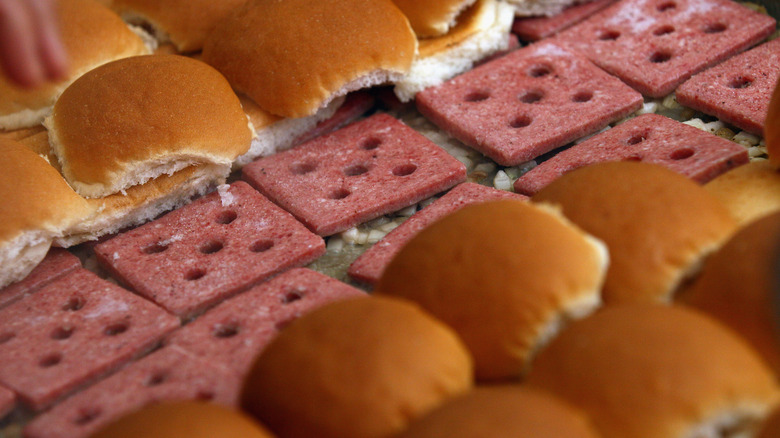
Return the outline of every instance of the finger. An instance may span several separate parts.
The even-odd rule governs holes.
[[[35,27],[36,37],[39,53],[39,61],[48,80],[55,80],[63,78],[67,71],[67,54],[60,35],[59,23],[57,7],[55,2],[51,0],[29,0],[30,7],[34,15],[33,19],[33,23],[38,23]]]
[[[37,60],[36,45],[34,41],[30,12],[27,7],[27,2],[22,0],[0,0],[0,66],[12,82],[24,87],[33,87],[43,82],[44,78],[43,68]]]

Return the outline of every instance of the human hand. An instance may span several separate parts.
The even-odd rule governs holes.
[[[46,82],[62,78],[67,70],[67,55],[60,37],[55,0],[0,0],[0,68],[10,81],[22,87],[31,88]]]

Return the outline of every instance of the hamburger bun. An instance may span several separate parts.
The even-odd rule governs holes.
[[[117,419],[90,436],[93,438],[216,438],[220,437],[249,438],[270,438],[274,437],[265,428],[241,412],[215,404],[191,401],[168,401],[149,405]]]
[[[478,387],[466,394],[447,402],[424,417],[412,423],[407,430],[395,437],[400,438],[467,438],[478,437],[505,438],[522,437],[545,438],[598,438],[585,416],[578,411],[547,393],[515,385],[502,385]]]
[[[66,89],[55,105],[52,115],[46,119],[52,149],[57,156],[66,179],[80,195],[90,198],[104,197],[143,183],[164,174],[171,174],[194,164],[210,164],[222,166],[225,177],[229,172],[233,161],[248,150],[252,132],[238,99],[225,79],[216,70],[198,60],[174,55],[150,55],[123,59],[102,66],[84,75]]]
[[[154,0],[113,0],[111,5],[127,22],[139,25],[146,25],[152,29],[155,36],[161,44],[172,43],[180,53],[196,52],[202,50],[205,39],[218,23],[226,17],[233,9],[244,4],[247,0],[168,0],[164,1]]]
[[[725,208],[703,188],[688,178],[660,166],[639,162],[611,162],[584,167],[564,175],[541,190],[533,197],[534,201],[558,204],[568,218],[587,232],[604,241],[609,249],[611,262],[603,290],[603,298],[606,304],[643,301],[668,301],[681,285],[698,273],[703,260],[726,240],[736,227],[736,222]]]
[[[476,0],[452,0],[430,1],[406,0],[392,0],[409,20],[411,26],[418,38],[425,38],[441,36],[449,32],[455,24],[458,17],[465,9],[474,4]]]
[[[780,80],[775,87],[768,110],[766,119],[764,123],[764,136],[770,163],[776,168],[780,168]]]
[[[68,71],[62,80],[32,89],[19,88],[0,75],[0,129],[11,130],[38,125],[43,121],[57,98],[69,84],[88,71],[104,63],[121,58],[149,53],[149,49],[141,38],[136,34],[111,10],[92,0],[57,0],[59,12],[59,25],[62,41],[68,56]]]
[[[387,266],[375,289],[375,295],[390,295],[412,300],[454,329],[470,350],[475,362],[476,378],[482,380],[513,379],[521,376],[535,354],[571,320],[586,316],[601,304],[600,291],[608,263],[608,255],[605,246],[578,229],[554,209],[517,200],[502,200],[467,206],[425,228],[406,244]]]
[[[715,253],[706,262],[700,276],[680,297],[680,301],[706,313],[733,329],[747,340],[775,371],[776,375],[780,376],[780,321],[776,321],[778,308],[774,299],[777,285],[777,267],[776,263],[780,248],[780,211],[762,218],[742,228]]]
[[[320,437],[385,437],[401,431],[414,419],[428,412],[449,398],[467,392],[472,386],[472,363],[467,351],[452,330],[410,303],[387,298],[365,297],[335,302],[303,315],[281,331],[256,360],[245,382],[241,397],[242,408],[256,417],[279,436]]]
[[[0,214],[3,219],[0,223],[0,288],[24,278],[45,256],[54,238],[60,236],[71,227],[89,216],[92,212],[89,205],[70,188],[59,173],[41,157],[31,151],[23,145],[9,140],[0,140],[0,147],[3,152],[3,158],[0,162]]]
[[[726,207],[741,227],[757,219],[780,209],[780,173],[767,161],[754,161],[735,168],[717,177],[705,184],[705,189],[722,203]]]
[[[750,346],[729,329],[699,312],[682,307],[643,303],[608,307],[583,320],[574,323],[537,356],[527,382],[529,386],[549,391],[586,413],[601,436],[611,438],[735,437],[754,431],[780,397],[775,376]]]
[[[440,84],[451,78],[472,68],[476,62],[502,50],[506,50],[509,45],[509,36],[514,17],[513,8],[506,3],[496,0],[478,0],[460,15],[455,25],[445,35],[419,40],[419,53],[415,58],[407,75],[395,82],[394,92],[403,103],[413,99],[416,93],[426,88]],[[415,4],[424,4],[436,2],[415,2]]]
[[[245,94],[266,111],[283,117],[294,118],[309,116],[326,106],[330,101],[351,91],[397,80],[409,70],[416,51],[416,38],[406,18],[390,0],[376,0],[369,2],[357,0],[334,0],[327,2],[315,0],[286,0],[282,1],[250,2],[238,8],[219,24],[206,41],[203,51],[203,59],[223,73],[238,92]]]

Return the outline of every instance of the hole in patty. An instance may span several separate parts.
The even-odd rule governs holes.
[[[231,223],[237,219],[237,212],[231,210],[227,210],[221,212],[217,215],[216,222],[220,224],[226,225]]]
[[[658,28],[657,28],[653,31],[653,35],[658,36],[666,35],[672,33],[676,30],[673,26],[669,25],[665,25]]]
[[[163,383],[167,380],[168,376],[166,372],[158,372],[153,374],[147,378],[144,384],[148,387],[157,386]]]
[[[531,104],[536,103],[542,100],[545,94],[540,90],[529,90],[520,96],[520,101],[527,104]]]
[[[207,274],[206,270],[199,268],[193,268],[195,269],[191,269],[186,272],[184,278],[189,281],[194,281],[202,278]]]
[[[713,23],[710,23],[704,26],[703,31],[704,33],[709,34],[721,33],[728,29],[727,24],[722,22],[717,22]]]
[[[664,1],[657,6],[657,10],[660,12],[664,12],[676,9],[677,5],[676,2],[672,1]]]
[[[646,140],[647,138],[647,134],[643,133],[639,133],[632,136],[626,141],[628,145],[635,145],[640,143]]]
[[[614,30],[601,30],[598,35],[599,40],[604,41],[612,41],[618,39],[621,35],[622,34],[618,31]]]
[[[102,409],[95,407],[89,407],[91,408],[82,409],[79,413],[73,420],[73,424],[81,426],[85,425],[93,421],[102,414]]]
[[[296,301],[301,300],[305,294],[305,290],[299,289],[293,290],[287,292],[281,299],[281,304],[289,304]]]
[[[267,240],[260,240],[253,243],[250,247],[251,252],[260,253],[270,250],[274,245],[274,241],[265,239]]]
[[[361,165],[353,165],[344,169],[344,174],[347,176],[357,176],[365,173],[369,171],[368,170],[367,166]]]
[[[662,63],[667,62],[672,58],[672,54],[670,52],[666,51],[657,51],[652,54],[649,59],[651,63]]]
[[[61,364],[62,356],[60,353],[52,353],[42,358],[39,362],[39,366],[43,368],[49,368],[58,365],[60,362]]]
[[[343,189],[338,189],[333,191],[328,194],[328,198],[334,200],[339,200],[343,199],[347,197],[352,193],[346,189],[341,188]]]
[[[540,65],[535,65],[531,67],[528,71],[528,75],[531,77],[538,78],[546,76],[552,73],[552,67],[548,65],[542,64],[538,64]]]
[[[392,171],[393,175],[401,177],[410,175],[414,173],[417,169],[417,165],[410,163],[394,167]]]
[[[480,90],[476,91],[473,91],[465,96],[464,100],[468,102],[480,102],[486,100],[490,97],[490,93],[485,90]]]
[[[156,243],[151,244],[143,248],[143,253],[148,254],[154,254],[161,253],[167,250],[169,246],[165,243],[160,242],[156,242]]]
[[[510,126],[511,127],[516,129],[526,127],[530,125],[532,121],[530,117],[522,115],[521,115],[512,120],[509,124]]]
[[[86,303],[82,297],[78,296],[73,296],[63,305],[62,309],[65,311],[77,311],[83,308]]]
[[[8,342],[14,338],[16,337],[15,333],[11,332],[6,332],[1,334],[0,335],[0,344],[3,344]]]
[[[300,163],[295,163],[290,166],[290,173],[297,175],[303,175],[312,172],[317,168],[316,163],[308,162],[298,162]]]
[[[107,336],[115,336],[126,332],[129,328],[129,324],[125,322],[119,322],[121,323],[116,323],[106,326],[103,333]]]
[[[65,340],[71,337],[74,332],[74,327],[59,327],[54,329],[50,335],[51,339],[58,340]]]
[[[229,338],[235,336],[239,333],[239,327],[237,323],[232,322],[230,323],[220,324],[216,324],[213,329],[212,333],[214,337],[219,338]]]
[[[370,137],[366,139],[365,139],[360,142],[360,147],[365,150],[373,150],[377,148],[381,145],[382,141],[378,138],[374,137]]]
[[[200,252],[204,254],[213,254],[218,252],[223,249],[224,245],[223,242],[217,240],[213,240],[207,242],[200,247]]]
[[[593,97],[593,93],[589,91],[579,91],[572,97],[572,101],[578,103],[584,103],[590,101]]]
[[[694,155],[694,150],[689,148],[681,148],[683,149],[678,149],[674,151],[670,154],[670,159],[675,160],[681,160],[689,158]]]
[[[741,89],[749,87],[753,83],[752,79],[744,76],[738,76],[733,78],[729,81],[727,85],[731,88],[736,89]]]

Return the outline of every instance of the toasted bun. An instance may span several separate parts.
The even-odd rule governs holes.
[[[389,436],[404,429],[410,421],[426,413],[452,396],[466,392],[472,386],[472,366],[468,352],[451,330],[410,303],[387,298],[365,297],[336,302],[304,315],[287,326],[265,349],[252,367],[242,392],[242,408],[258,418],[279,436],[338,437],[344,438]]]
[[[49,112],[56,99],[68,85],[86,72],[104,63],[121,58],[149,53],[142,39],[130,30],[126,24],[111,10],[92,0],[58,0],[59,14],[59,25],[64,46],[68,55],[69,69],[65,77],[59,82],[47,84],[32,90],[18,88],[0,75],[0,129],[16,129],[40,124]]]
[[[774,297],[777,280],[776,264],[780,242],[780,213],[776,213],[745,226],[708,259],[699,278],[680,298],[682,302],[701,310],[716,318],[746,338],[771,366],[780,378],[780,324],[776,319],[779,303],[775,303]]]
[[[776,168],[780,168],[780,81],[778,81],[772,96],[768,110],[767,117],[764,123],[764,136],[766,143],[770,163]]]
[[[243,4],[248,0],[168,0],[164,1],[154,0],[113,0],[112,7],[128,22],[138,24],[149,24],[154,30],[155,35],[161,43],[172,42],[179,52],[194,52],[202,49],[205,39],[218,23],[228,15],[235,8]]]
[[[214,66],[226,76],[235,89],[247,95],[265,110],[277,115],[294,118],[312,115],[336,97],[357,89],[396,80],[408,71],[416,51],[416,39],[406,18],[390,0],[334,0],[326,2],[315,0],[287,0],[283,1],[250,2],[239,8],[218,26],[206,41],[203,52],[203,60]]]
[[[396,438],[434,438],[511,437],[556,438],[598,438],[591,426],[583,414],[549,394],[516,385],[478,387],[465,395],[451,400],[421,419],[415,422],[404,432]]]
[[[669,300],[682,283],[697,273],[704,258],[719,247],[735,228],[737,224],[725,208],[699,185],[683,176],[660,166],[638,162],[611,162],[580,168],[561,177],[537,193],[532,200],[559,204],[568,218],[594,236],[603,240],[609,249],[611,261],[603,292],[604,303]]]
[[[455,25],[456,19],[464,10],[473,4],[477,0],[452,0],[430,1],[408,0],[392,0],[408,19],[416,35],[421,38],[435,37],[445,35]]]
[[[217,164],[229,167],[236,158],[248,150],[252,133],[238,99],[225,79],[215,70],[202,62],[176,55],[150,55],[124,59],[107,64],[90,72],[72,84],[57,101],[52,115],[46,121],[52,147],[60,162],[64,176],[78,193],[86,197],[103,197],[145,182],[163,174],[170,174],[193,164]]]
[[[593,0],[505,0],[515,8],[515,14],[518,16],[551,16],[560,13],[566,8],[575,4],[586,3]]]
[[[736,218],[740,225],[745,225],[757,219],[780,209],[780,173],[768,161],[755,161],[731,170],[717,177],[706,184],[705,189],[727,207],[731,214]]]
[[[394,91],[401,101],[405,102],[413,99],[416,93],[428,87],[437,85],[473,67],[474,63],[508,47],[510,30],[514,17],[513,7],[497,0],[478,0],[459,16],[457,23],[447,34],[439,37],[419,40],[419,54],[415,59],[408,74],[396,82]],[[427,2],[416,2],[420,4]]]
[[[376,286],[375,293],[402,297],[414,301],[449,325],[458,333],[473,355],[477,379],[496,379],[515,378],[521,375],[533,355],[572,319],[587,315],[600,304],[600,291],[609,258],[604,246],[574,226],[553,209],[515,200],[503,200],[468,206],[442,219],[423,230],[407,243],[389,264]]]
[[[774,375],[750,347],[732,331],[702,314],[685,308],[658,304],[632,304],[607,308],[586,319],[574,323],[556,339],[537,357],[527,381],[530,386],[548,390],[587,413],[598,431],[604,437],[646,438],[740,436],[737,432],[753,431],[780,396]],[[721,430],[731,430],[734,435],[721,435]]]
[[[3,159],[0,164],[0,218],[0,288],[23,278],[43,259],[54,237],[58,236],[79,221],[88,217],[91,211],[87,203],[70,188],[59,173],[42,158],[19,143],[0,139],[0,148],[3,152]]]
[[[188,401],[169,401],[152,404],[119,418],[92,435],[91,438],[196,438],[234,437],[239,438],[273,438],[271,434],[262,426],[241,412],[211,403]]]

